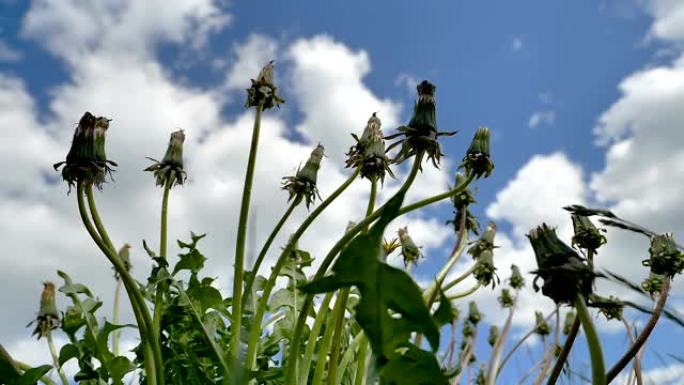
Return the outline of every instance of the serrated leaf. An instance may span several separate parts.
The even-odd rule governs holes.
[[[452,322],[454,318],[454,309],[450,301],[445,294],[439,286],[439,294],[440,300],[439,305],[433,316],[434,321],[437,325],[439,327]]]
[[[114,385],[122,385],[123,383],[122,378],[129,372],[135,369],[135,365],[126,357],[122,356],[117,356],[110,362],[109,367],[109,373],[112,379]]]
[[[20,377],[9,383],[9,385],[35,385],[38,381],[43,376],[52,369],[52,365],[45,365],[37,367],[26,370]]]
[[[302,287],[302,291],[309,293],[322,293],[356,285],[361,293],[361,299],[356,308],[356,319],[366,333],[375,354],[380,357],[389,357],[400,344],[407,342],[411,332],[417,332],[425,335],[433,349],[439,349],[439,331],[424,303],[420,289],[410,276],[403,271],[389,266],[381,260],[383,235],[385,227],[397,214],[403,200],[403,194],[394,197],[387,204],[380,219],[373,226],[368,233],[356,236],[341,252],[339,257],[332,268],[333,274],[314,281]]]
[[[79,358],[80,354],[78,347],[72,344],[66,344],[60,349],[58,362],[61,368],[66,362],[73,358]]]
[[[391,356],[389,362],[382,368],[381,373],[382,383],[389,385],[444,385],[448,384],[447,379],[441,369],[434,354],[420,349],[412,345],[407,345],[407,349],[403,352],[398,352]]]

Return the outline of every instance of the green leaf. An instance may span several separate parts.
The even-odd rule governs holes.
[[[61,368],[66,362],[73,358],[79,358],[80,354],[78,347],[72,344],[67,344],[60,349],[58,362]]]
[[[98,331],[97,336],[97,343],[101,350],[102,351],[108,351],[108,342],[109,336],[113,331],[127,327],[137,329],[136,325],[128,324],[120,324],[122,325],[113,324],[105,320],[105,325]]]
[[[43,376],[52,369],[52,365],[44,365],[38,367],[29,369],[23,373],[20,377],[9,383],[9,385],[35,385],[38,381]]]
[[[384,384],[391,385],[444,385],[448,384],[447,380],[438,363],[434,354],[420,349],[412,345],[407,345],[407,349],[403,352],[398,352],[391,356],[389,361],[382,369],[380,374]]]
[[[178,244],[180,248],[189,250],[184,254],[179,254],[180,260],[174,267],[172,275],[176,275],[179,271],[188,270],[192,273],[198,273],[204,266],[206,259],[196,247],[198,241],[204,237],[205,235],[198,236],[192,233],[192,244],[185,243],[179,240]]]
[[[4,384],[9,383],[14,380],[18,378],[20,374],[16,367],[14,362],[9,354],[1,344],[0,347],[0,384]]]
[[[109,368],[109,372],[113,382],[113,385],[122,385],[123,383],[122,378],[129,372],[135,369],[135,365],[126,357],[122,356],[116,356],[110,363]]]
[[[439,328],[440,327],[453,321],[455,317],[454,309],[450,301],[446,296],[441,287],[438,287],[440,300],[439,305],[437,309],[433,315],[433,319]]]
[[[358,235],[342,250],[339,257],[332,268],[333,274],[314,281],[302,287],[302,291],[309,293],[322,293],[356,285],[360,291],[361,299],[356,308],[356,319],[365,332],[376,355],[385,359],[394,354],[395,349],[409,339],[411,332],[417,332],[425,335],[434,350],[439,348],[439,332],[422,297],[421,290],[411,277],[403,271],[390,266],[382,261],[382,239],[385,228],[390,221],[396,217],[403,200],[403,194],[394,197],[387,203],[381,217],[367,234]]]

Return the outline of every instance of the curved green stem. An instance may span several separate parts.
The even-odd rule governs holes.
[[[562,371],[563,366],[565,363],[568,357],[573,345],[579,330],[580,322],[578,318],[576,318],[573,323],[572,327],[569,334],[567,336],[564,344],[559,355],[558,356],[555,363],[548,380],[546,385],[554,385],[558,379]]]
[[[365,334],[359,346],[359,352],[357,360],[357,365],[354,383],[354,385],[363,385],[365,378],[366,369],[368,364],[367,359],[368,358],[369,342]]]
[[[113,310],[112,320],[115,325],[118,325],[119,321],[120,307],[120,299],[121,295],[122,283],[121,278],[118,278],[115,290]],[[119,348],[120,330],[117,329],[112,332],[112,352],[114,356],[119,356]]]
[[[502,369],[507,363],[511,358],[517,349],[531,336],[535,333],[536,329],[536,324],[532,329],[525,334],[504,357],[497,369],[497,376],[499,375]],[[544,320],[546,322],[551,319],[551,317],[555,315],[558,311],[557,307],[556,309],[547,316]]]
[[[52,332],[48,329],[46,336],[51,356],[53,360],[53,365],[61,380],[63,385],[69,385],[69,382],[60,365],[59,364],[59,357],[56,349],[54,343],[52,336]]]
[[[445,291],[450,289],[454,287],[470,276],[476,268],[477,264],[473,264],[473,265],[452,281],[444,285],[442,289]]]
[[[499,364],[504,345],[510,331],[514,314],[516,308],[517,296],[516,294],[516,299],[510,308],[509,313],[501,333],[495,342],[490,357],[487,369],[487,374],[485,380],[485,385],[494,385],[499,372]]]
[[[335,258],[344,246],[357,234],[381,216],[387,204],[384,204],[372,214],[366,217],[346,232],[331,249],[322,262],[312,280],[320,279],[325,273]],[[290,348],[290,358],[287,365],[285,375],[285,383],[294,383],[297,364],[296,365],[297,356],[294,354],[298,348],[306,319],[306,315],[313,302],[313,294],[307,294],[303,304],[302,312],[297,320]],[[423,153],[418,153],[415,158],[414,163],[404,183],[395,196],[405,194],[408,189],[415,179],[420,169]],[[468,186],[464,184],[463,188]]]
[[[471,274],[475,267],[474,264],[468,273],[467,271],[463,276],[456,279],[455,283],[448,287],[442,287],[443,283],[452,267],[453,267],[462,254],[468,242],[468,230],[466,227],[466,215],[462,215],[459,225],[458,239],[447,262],[437,274],[435,282],[431,283],[430,285],[423,295],[427,300],[427,306],[429,309],[436,299],[439,286],[444,292]]]
[[[77,198],[79,213],[86,229],[93,240],[113,266],[121,278],[130,300],[138,326],[141,340],[146,342],[143,347],[143,352],[147,357],[145,361],[146,369],[150,385],[160,384],[164,383],[163,363],[159,341],[151,335],[152,318],[146,306],[142,295],[136,283],[114,250],[113,245],[106,243],[109,237],[102,223],[93,198],[92,185],[85,188],[80,181],[77,185]],[[84,201],[84,194],[87,194],[91,213],[95,226],[91,222]]]
[[[259,254],[251,270],[251,273],[245,281],[245,287],[242,307],[246,306],[246,301],[251,292],[253,284],[259,269],[272,243],[294,210],[300,202],[300,200],[294,199],[286,211],[271,232],[259,253]]]
[[[352,361],[356,352],[358,347],[362,344],[362,342],[365,338],[365,333],[361,330],[354,338],[346,350],[340,361],[338,372],[336,379],[335,384],[342,384],[342,378],[346,372],[347,368]]]
[[[478,282],[478,283],[469,289],[459,293],[454,294],[447,296],[448,299],[453,301],[454,300],[461,299],[468,296],[472,294],[476,291],[481,287],[481,283]]]
[[[253,321],[253,326],[250,332],[247,351],[246,362],[246,368],[253,368],[256,360],[256,356],[258,340],[262,331],[261,324],[267,308],[269,298],[282,268],[293,248],[299,239],[318,216],[336,199],[337,199],[356,178],[360,172],[358,168],[345,182],[318,206],[304,221],[294,233],[283,250],[271,272],[269,278],[265,284]],[[293,355],[294,350],[292,350],[289,356],[288,363],[297,362],[297,357]],[[307,305],[297,319],[306,318],[308,311],[308,307]],[[294,366],[290,383],[294,384],[295,379]],[[296,355],[298,356],[299,352],[297,347]]]
[[[254,172],[258,147],[261,122],[261,113],[264,105],[260,102],[256,107],[255,118],[249,155],[243,190],[241,207],[237,232],[236,247],[234,266],[233,294],[232,299],[233,307],[231,327],[231,335],[230,348],[232,359],[239,363],[242,313],[242,305],[245,246],[252,188]]]
[[[325,374],[326,362],[328,363],[328,366],[332,365],[332,360],[326,360],[326,352],[329,352],[335,336],[336,329],[332,324],[336,324],[338,319],[344,316],[344,305],[345,301],[340,300],[341,292],[337,299],[330,318],[332,325],[325,330],[319,349],[319,357],[316,363],[313,379],[311,385],[321,385],[323,380],[323,375]],[[328,372],[328,377],[330,377],[329,370]]]
[[[592,385],[607,385],[607,380],[603,356],[600,341],[584,299],[582,295],[578,294],[574,302],[578,317],[582,325],[587,341],[591,358],[592,368]]]

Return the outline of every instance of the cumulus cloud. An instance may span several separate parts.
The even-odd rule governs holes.
[[[555,122],[556,116],[555,111],[551,110],[540,110],[542,111],[537,111],[532,114],[528,120],[528,128],[535,128],[542,125],[547,126],[552,126]]]
[[[258,34],[252,34],[244,43],[234,45],[234,60],[226,79],[226,85],[227,89],[243,90],[247,88],[251,85],[250,80],[245,74],[257,74],[263,65],[268,62],[277,58],[277,42],[270,37]]]

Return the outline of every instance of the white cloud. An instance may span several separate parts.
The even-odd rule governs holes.
[[[537,111],[532,114],[528,120],[528,128],[535,128],[541,125],[552,126],[555,122],[556,116],[555,111],[551,110],[540,110],[542,111]]]
[[[275,60],[277,56],[277,42],[268,36],[254,34],[249,36],[245,43],[234,45],[234,52],[235,60],[226,78],[226,85],[228,89],[243,90],[250,86],[250,78],[245,76],[245,74],[254,74],[256,76],[263,65],[271,60]]]
[[[0,62],[15,62],[21,60],[23,56],[21,52],[13,48],[5,41],[0,39]]]
[[[642,374],[644,385],[682,385],[682,376],[684,373],[684,364],[671,364],[667,366],[658,367],[644,371]],[[616,378],[615,383],[625,383],[629,375],[627,374],[622,374]]]
[[[415,95],[417,85],[419,84],[420,80],[414,75],[406,73],[400,73],[396,78],[394,84],[396,86],[405,88],[411,95]]]
[[[675,0],[647,0],[646,6],[653,16],[654,20],[650,30],[650,35],[656,38],[678,42],[684,42],[684,5],[681,1]]]

